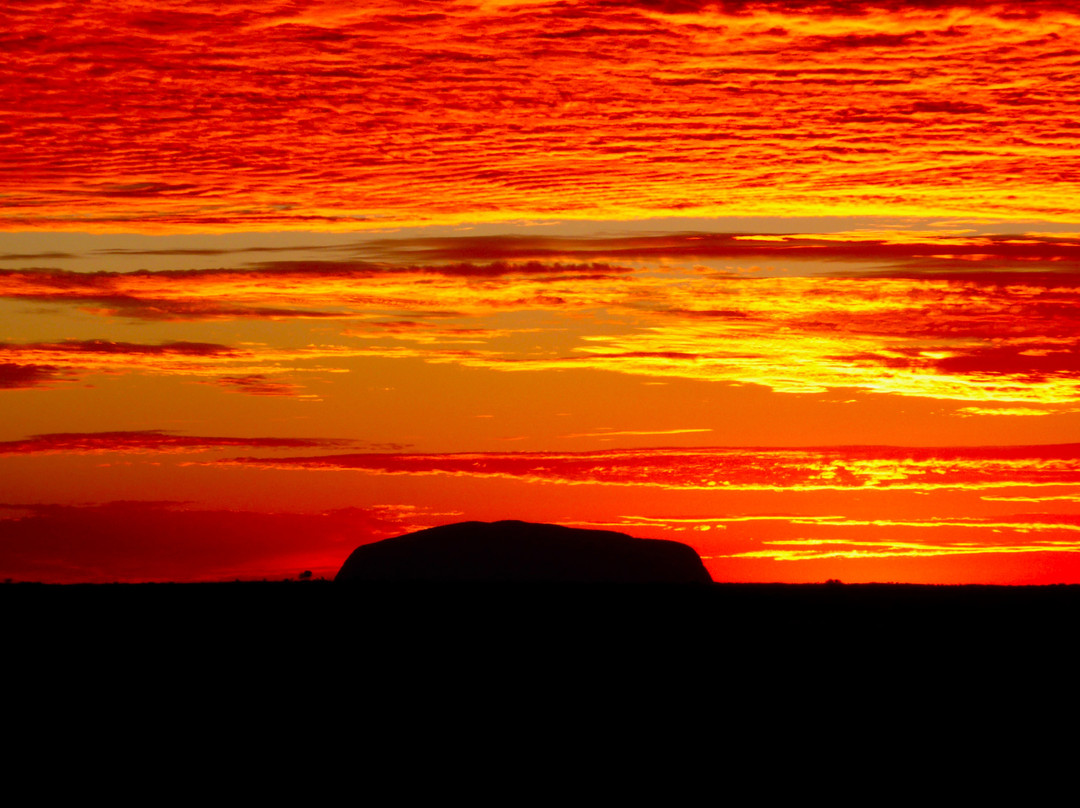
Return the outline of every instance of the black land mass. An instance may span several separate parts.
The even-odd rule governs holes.
[[[713,582],[697,553],[690,546],[674,541],[635,538],[622,533],[507,520],[488,523],[474,521],[439,526],[360,546],[347,558],[334,581],[345,584],[387,582],[548,583],[706,584]]]

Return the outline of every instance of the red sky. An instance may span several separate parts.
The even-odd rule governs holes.
[[[356,544],[443,522],[510,518],[609,528],[692,543],[718,580],[1080,583],[1080,220],[1075,110],[1080,88],[1080,12],[1066,2],[652,2],[504,0],[465,2],[60,2],[20,0],[0,12],[0,420],[0,578],[55,581],[198,580],[332,574]]]

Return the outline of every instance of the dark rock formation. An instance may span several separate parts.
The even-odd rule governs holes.
[[[556,525],[506,521],[490,523],[466,522],[436,527],[358,547],[345,562],[335,578],[336,582],[470,582],[711,583],[710,577],[697,553],[687,545],[672,541],[634,538],[618,532],[568,528]]]

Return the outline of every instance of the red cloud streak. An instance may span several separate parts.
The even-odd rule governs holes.
[[[660,449],[565,453],[354,454],[313,457],[263,458],[236,458],[220,462],[286,469],[352,470],[378,474],[443,474],[459,476],[504,477],[538,482],[645,486],[676,489],[739,490],[885,489],[995,488],[1000,487],[1080,484],[1080,443],[1037,446],[928,448],[860,446],[848,447]]]

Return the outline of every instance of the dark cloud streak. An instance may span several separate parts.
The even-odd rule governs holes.
[[[67,354],[76,354],[135,355],[216,357],[241,355],[239,351],[228,346],[213,343],[179,342],[171,342],[154,345],[111,341],[107,340],[66,340],[54,343],[0,343],[0,352],[15,354],[26,352],[46,351]]]
[[[242,447],[262,449],[338,448],[355,443],[347,440],[307,438],[237,437],[184,435],[162,430],[138,430],[86,433],[51,433],[35,435],[25,439],[0,442],[0,454],[17,454],[62,453],[82,454],[106,452],[193,452]]]
[[[47,365],[23,364],[4,362],[0,362],[0,389],[24,389],[49,386],[50,382],[68,379],[65,375],[65,370]]]

